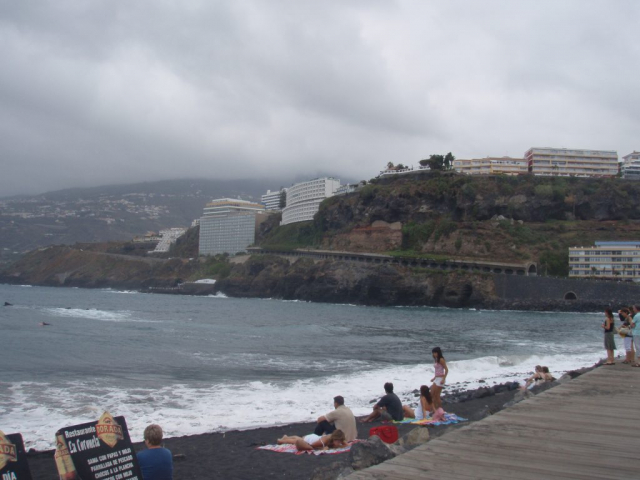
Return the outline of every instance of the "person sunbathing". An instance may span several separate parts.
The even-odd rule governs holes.
[[[310,434],[303,437],[297,436],[289,436],[285,435],[277,440],[277,444],[294,444],[299,451],[322,450],[340,448],[348,446],[348,443],[346,442],[344,433],[338,429],[333,432],[329,435],[321,436],[314,434]]]
[[[428,386],[424,385],[420,387],[420,396],[418,405],[415,410],[407,405],[403,406],[404,418],[412,418],[418,420],[426,419],[428,415],[433,413],[434,409],[432,398]]]

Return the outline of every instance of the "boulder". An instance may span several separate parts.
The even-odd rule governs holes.
[[[396,443],[389,445],[388,446],[388,447],[392,453],[396,456],[406,453],[410,449],[408,448],[400,445]]]
[[[495,395],[495,391],[492,386],[488,388],[480,388],[478,389],[472,394],[473,398],[480,399],[478,398],[483,398]]]
[[[382,440],[377,436],[373,436],[366,441],[354,444],[351,448],[349,454],[348,462],[354,470],[360,470],[378,464],[395,457],[396,456]]]
[[[316,468],[311,475],[310,480],[337,480],[345,478],[355,471],[343,462],[335,462],[328,465],[322,465]]]
[[[503,405],[504,408],[507,408],[518,403],[524,399],[532,397],[534,395],[531,391],[527,390],[518,390],[520,391],[516,392],[512,400],[508,402]]]
[[[398,446],[405,447],[411,447],[421,445],[427,442],[430,437],[429,433],[428,428],[424,427],[417,427],[412,430],[408,433],[402,436],[396,443]]]

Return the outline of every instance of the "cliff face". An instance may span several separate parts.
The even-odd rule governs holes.
[[[516,177],[497,176],[487,177],[434,172],[376,180],[357,193],[333,199],[324,203],[317,221],[325,230],[338,230],[355,226],[369,225],[378,219],[387,222],[424,222],[446,216],[455,222],[484,221],[500,215],[525,222],[544,222],[548,220],[609,220],[640,219],[640,206],[637,201],[640,196],[640,186],[637,182],[613,179],[558,178],[526,176]]]
[[[236,266],[229,277],[218,282],[218,289],[231,296],[279,298],[332,303],[349,303],[365,305],[437,305],[455,307],[482,305],[495,297],[493,283],[490,276],[452,273],[446,274],[396,265],[372,265],[335,261],[324,261],[315,263],[310,259],[301,258],[292,263],[283,258],[271,256],[254,256],[244,264]]]
[[[313,228],[313,235],[307,235],[311,245],[327,249],[381,253],[394,252],[412,255],[438,255],[450,258],[476,258],[485,260],[514,262],[533,261],[540,264],[543,270],[555,275],[566,275],[567,252],[569,246],[588,245],[598,240],[634,240],[640,236],[640,183],[618,179],[592,179],[536,177],[484,177],[435,172],[379,179],[354,193],[325,200],[309,229]]]
[[[91,288],[115,288],[136,289],[148,287],[172,287],[193,273],[197,263],[181,259],[170,260],[114,254],[97,251],[86,251],[82,249],[64,246],[55,246],[36,250],[26,255],[0,273],[0,282],[5,283],[51,286],[71,286]]]

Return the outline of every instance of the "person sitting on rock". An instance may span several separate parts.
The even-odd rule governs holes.
[[[340,448],[348,446],[348,444],[345,439],[345,434],[339,429],[333,432],[329,435],[321,436],[314,434],[310,434],[303,437],[297,436],[289,436],[285,435],[276,441],[278,445],[287,444],[294,444],[299,451],[316,450],[323,450]]]
[[[530,387],[532,384],[535,385],[543,381],[544,381],[544,379],[542,370],[543,366],[537,365],[535,367],[535,373],[530,377],[526,380],[524,387],[525,389]]]
[[[356,439],[357,435],[356,421],[355,417],[350,409],[344,405],[344,398],[339,395],[334,398],[334,410],[317,419],[317,425],[313,433],[317,435],[331,434],[334,430],[339,430],[343,431],[347,442],[350,442]]]
[[[162,428],[158,425],[153,424],[146,427],[144,431],[144,442],[147,449],[137,453],[138,460],[142,473],[143,480],[172,480],[173,476],[173,460],[171,452],[162,446],[163,433]]]
[[[397,395],[393,393],[394,385],[390,382],[386,382],[384,386],[386,394],[374,405],[372,413],[363,419],[361,421],[367,423],[379,418],[388,421],[402,421],[404,417],[403,407],[401,402]]]
[[[548,368],[549,367],[543,366],[542,369],[543,381],[547,382],[551,382],[555,381],[555,377],[551,374]]]

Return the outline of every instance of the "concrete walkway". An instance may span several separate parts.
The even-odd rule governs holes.
[[[500,479],[640,479],[640,369],[621,364],[618,358],[616,366],[603,366],[517,404],[494,415],[437,438],[409,452],[384,463],[350,475],[349,480],[382,479],[437,479],[441,480]]]

